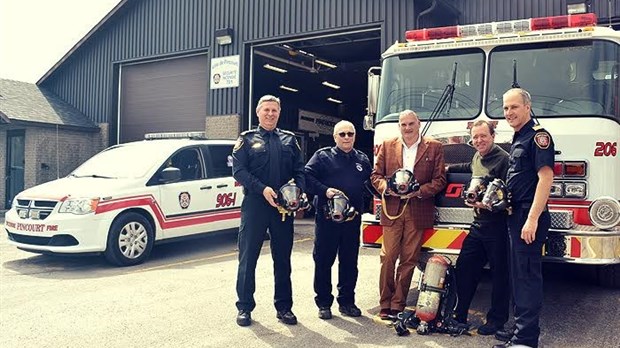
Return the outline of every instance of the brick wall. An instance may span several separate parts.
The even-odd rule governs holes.
[[[210,116],[206,117],[205,127],[206,135],[207,139],[237,139],[240,132],[240,115],[222,115],[220,116]]]
[[[107,140],[108,124],[101,124],[101,132],[84,132],[59,128],[57,132],[56,128],[40,127],[25,127],[25,133],[24,189],[65,176],[86,160],[107,146]],[[6,129],[1,129],[0,134],[0,169],[3,179],[6,175],[6,156],[7,152]],[[6,185],[5,180],[0,180],[0,202],[3,202],[6,194]],[[4,207],[0,203],[0,210]]]

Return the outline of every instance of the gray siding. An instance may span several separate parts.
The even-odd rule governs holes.
[[[463,0],[454,2],[461,12],[460,24],[467,24],[528,18],[537,17],[563,15],[567,14],[566,0],[537,0],[539,1],[525,0],[497,1],[490,0]],[[616,0],[592,0],[591,11],[597,14],[598,18],[600,19],[620,16],[620,3]],[[609,6],[610,2],[612,8],[609,12]]]
[[[96,122],[112,122],[116,118],[117,89],[117,64],[123,62],[136,61],[170,55],[181,55],[187,52],[208,51],[209,58],[240,54],[242,71],[246,72],[249,65],[247,60],[248,42],[252,43],[331,31],[370,26],[382,27],[382,50],[397,40],[403,40],[405,28],[413,28],[415,20],[414,0],[176,0],[129,0],[56,69],[53,73],[40,82]],[[244,113],[244,96],[247,91],[247,77],[242,74],[239,88],[212,90],[207,97],[207,114],[212,115]],[[233,44],[224,46],[213,45],[214,30],[227,27],[232,28],[234,32]]]

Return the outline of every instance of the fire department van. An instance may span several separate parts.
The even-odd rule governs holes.
[[[66,177],[30,188],[18,194],[13,201],[12,208],[5,214],[5,226],[10,244],[30,252],[67,254],[102,253],[109,262],[121,266],[138,264],[147,259],[155,243],[173,238],[189,236],[207,232],[238,228],[240,220],[240,205],[243,197],[242,188],[232,177],[232,151],[235,141],[219,140],[199,140],[200,133],[148,134],[146,140],[112,146],[92,157]],[[168,139],[177,137],[185,139]]]
[[[427,134],[444,143],[446,164],[469,162],[475,151],[469,144],[469,129],[475,120],[484,119],[496,124],[496,143],[509,151],[513,132],[503,117],[502,94],[512,86],[519,86],[531,92],[533,117],[553,136],[556,151],[553,184],[549,201],[552,225],[544,250],[544,259],[550,261],[595,265],[600,283],[620,287],[620,163],[617,150],[620,137],[620,103],[619,99],[620,33],[610,28],[597,26],[594,13],[406,31],[406,43],[396,43],[382,55],[382,67],[369,69],[369,114],[364,121],[365,129],[374,129],[375,154],[383,140],[398,135],[398,113],[406,108],[416,111]],[[470,178],[449,173],[447,189],[438,196],[435,228],[425,231],[423,249],[426,254],[440,253],[456,257],[473,218],[472,210],[463,205],[463,186]],[[364,245],[379,245],[382,240],[382,230],[376,214],[367,214],[363,216],[362,241]],[[380,212],[380,201],[375,201],[375,211]]]

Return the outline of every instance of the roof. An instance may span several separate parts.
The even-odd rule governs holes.
[[[38,123],[84,128],[93,130],[98,129],[97,125],[78,110],[51,92],[34,84],[19,81],[4,79],[0,79],[0,117],[1,123],[10,123],[13,121],[18,121]]]

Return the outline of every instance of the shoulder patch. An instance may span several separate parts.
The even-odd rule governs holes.
[[[243,138],[241,137],[239,137],[236,142],[233,148],[233,152],[237,152],[243,145]]]
[[[540,132],[536,133],[534,137],[534,140],[537,146],[541,149],[545,149],[549,148],[551,140],[549,133],[548,134],[545,130]]]

